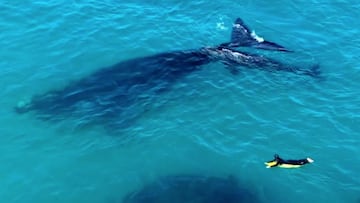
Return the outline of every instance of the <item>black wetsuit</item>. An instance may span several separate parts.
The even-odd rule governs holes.
[[[274,157],[275,159],[273,160],[277,162],[276,165],[273,166],[283,165],[281,164],[299,165],[303,165],[308,163],[310,162],[306,159],[294,160],[285,160],[279,157],[279,155],[275,154]]]

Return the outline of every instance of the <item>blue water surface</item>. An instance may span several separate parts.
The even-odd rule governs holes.
[[[0,76],[1,80],[0,137],[0,202],[51,202],[56,203],[83,202],[94,203],[120,202],[125,195],[142,187],[161,176],[177,174],[196,174],[225,177],[229,175],[236,176],[242,186],[250,189],[261,202],[282,202],[355,203],[360,201],[360,113],[360,28],[359,17],[360,3],[356,1],[325,1],[321,0],[291,1],[246,0],[242,1],[181,1],[177,0],[141,1],[59,1],[16,1],[4,0],[0,6]],[[230,74],[221,63],[207,65],[200,71],[189,75],[174,84],[171,91],[162,94],[150,110],[141,115],[134,125],[120,134],[111,135],[100,126],[81,126],[82,120],[65,120],[55,123],[37,119],[34,114],[16,115],[14,108],[18,102],[53,89],[58,89],[95,71],[123,60],[169,51],[191,49],[207,46],[212,46],[229,41],[233,20],[239,16],[259,35],[270,41],[274,41],[291,49],[294,53],[263,53],[298,66],[319,63],[324,78],[320,80],[283,72],[270,72],[242,67],[237,75]],[[311,157],[316,161],[299,169],[290,170],[277,168],[265,169],[263,162],[271,159],[275,152],[288,159]]]

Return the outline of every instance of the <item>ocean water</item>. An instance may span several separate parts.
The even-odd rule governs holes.
[[[261,202],[313,202],[358,203],[360,199],[360,95],[360,30],[359,15],[360,3],[356,1],[324,1],[320,0],[298,1],[277,1],[273,3],[263,0],[223,1],[130,1],[124,2],[111,0],[99,1],[17,1],[3,0],[0,6],[0,76],[1,80],[0,137],[0,201],[9,203],[18,202],[82,202],[95,203],[120,202],[124,196],[163,176],[181,174],[196,174],[220,177],[235,176],[242,186],[252,191]],[[133,126],[120,134],[112,135],[100,128],[91,126],[80,128],[81,120],[65,120],[54,123],[36,119],[34,114],[16,115],[14,108],[18,102],[53,89],[60,88],[95,71],[123,60],[169,51],[190,49],[220,44],[229,40],[233,22],[236,17],[241,17],[258,35],[294,50],[294,53],[260,52],[302,67],[310,63],[319,63],[324,80],[282,72],[270,72],[242,67],[238,75],[231,75],[221,63],[210,64],[178,81],[170,91],[160,96],[155,106],[139,118]],[[271,160],[275,152],[288,159],[311,157],[315,162],[298,169],[265,168],[263,162]]]

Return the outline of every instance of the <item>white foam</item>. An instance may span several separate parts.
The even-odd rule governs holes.
[[[216,24],[217,29],[224,30],[228,29],[226,28],[224,22],[219,22],[218,24],[217,22],[217,26]]]
[[[251,37],[255,39],[256,41],[260,43],[265,41],[264,38],[261,37],[256,34],[255,31],[252,31],[251,33]]]
[[[243,27],[239,24],[234,24],[233,27],[236,28],[240,28]]]

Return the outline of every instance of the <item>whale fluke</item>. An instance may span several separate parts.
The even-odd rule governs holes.
[[[260,49],[271,50],[289,52],[293,52],[280,45],[273,42],[267,41],[260,37],[245,24],[241,18],[237,18],[234,23],[231,35],[231,42],[226,44],[226,46],[231,47],[236,47],[245,46],[252,47]],[[225,45],[224,43],[223,46]]]

